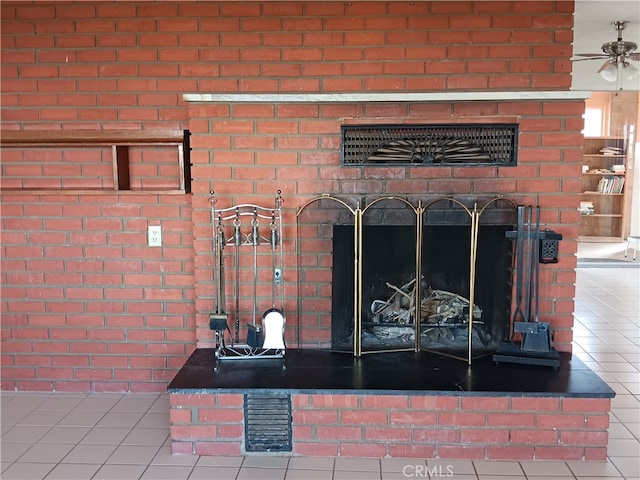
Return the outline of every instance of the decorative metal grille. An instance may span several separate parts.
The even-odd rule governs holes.
[[[518,124],[456,124],[454,125],[372,125],[342,126],[341,159],[344,166],[382,165],[415,165],[432,166],[469,165],[516,166]]]
[[[292,429],[291,400],[290,395],[245,394],[244,401],[245,429],[245,451],[250,452],[292,452]]]

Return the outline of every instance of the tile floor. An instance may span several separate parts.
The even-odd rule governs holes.
[[[168,399],[166,395],[134,394],[62,394],[1,392],[1,479],[6,480],[20,479],[101,480],[159,479],[182,480],[226,479],[245,480],[341,480],[374,479],[381,480],[438,478],[489,480],[553,479],[557,480],[640,479],[640,269],[616,268],[580,268],[577,277],[575,340],[574,352],[615,389],[610,428],[609,460],[605,462],[554,461],[544,462],[452,461],[427,459],[380,459],[252,456],[248,457],[204,457],[171,455],[169,446]]]

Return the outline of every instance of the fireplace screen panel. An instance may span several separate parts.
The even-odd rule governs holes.
[[[329,326],[322,336],[325,347],[358,355],[369,353],[402,350],[432,350],[466,360],[491,352],[508,335],[511,286],[512,245],[505,233],[513,228],[514,217],[510,202],[493,200],[485,206],[502,204],[500,208],[469,209],[459,202],[448,199],[432,201],[423,208],[421,200],[414,203],[394,197],[383,197],[370,203],[364,208],[344,209],[339,216],[333,211],[325,212],[321,228],[309,228],[309,219],[321,218],[319,206],[298,217],[299,228],[318,241],[331,242],[330,261],[331,278],[328,283],[325,269],[322,290],[331,293],[320,302],[301,297],[301,319],[300,340],[307,347],[316,336],[313,329],[320,325]],[[319,278],[318,260],[304,261],[308,256],[304,248],[298,253],[301,262],[300,276]],[[469,311],[473,312],[473,326],[469,331]],[[300,285],[309,292],[310,286],[304,282]]]

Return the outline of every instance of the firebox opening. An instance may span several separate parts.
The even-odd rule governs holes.
[[[408,296],[397,290],[411,292],[415,281],[415,227],[403,225],[364,225],[363,229],[362,282],[362,351],[410,348],[414,346],[414,311],[407,303]],[[455,353],[466,350],[468,345],[468,332],[466,321],[469,310],[470,229],[468,225],[426,225],[423,230],[422,261],[422,300],[419,315],[421,319],[420,346],[424,349]],[[473,351],[475,355],[494,352],[499,342],[508,338],[511,286],[510,279],[512,244],[505,236],[505,232],[512,229],[512,225],[480,225],[478,234],[474,310]],[[353,225],[333,225],[332,323],[332,349],[350,352],[353,348],[354,314],[354,272]]]

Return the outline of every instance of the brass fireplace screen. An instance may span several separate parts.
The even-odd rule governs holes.
[[[333,314],[331,306],[326,303],[327,291],[310,293],[314,282],[330,283],[327,271],[344,267],[334,264],[332,258],[334,227],[338,225],[349,225],[353,230],[353,278],[349,278],[347,283],[352,290],[353,304],[348,306],[349,312],[353,309],[351,351],[356,358],[368,353],[380,353],[394,351],[430,351],[421,344],[421,335],[426,327],[421,320],[424,314],[425,302],[423,279],[423,245],[425,241],[424,228],[434,224],[462,226],[469,239],[464,239],[465,245],[469,245],[468,258],[457,258],[458,263],[468,262],[465,268],[467,292],[456,296],[461,299],[468,293],[468,300],[462,322],[466,333],[466,353],[446,354],[470,364],[474,357],[474,326],[478,323],[475,303],[478,238],[481,225],[513,225],[517,207],[514,202],[503,197],[482,198],[474,197],[463,198],[443,197],[412,199],[396,196],[386,196],[363,198],[354,197],[345,199],[325,194],[308,201],[297,210],[298,252],[298,342],[304,333],[300,329],[324,327],[321,331],[326,332],[327,320],[321,317]],[[413,262],[410,274],[412,279],[400,287],[388,284],[407,305],[399,322],[405,332],[409,329],[413,345],[396,348],[363,348],[363,312],[382,311],[391,301],[379,301],[370,307],[363,299],[369,294],[370,286],[363,283],[363,246],[367,243],[371,225],[382,226],[409,225],[414,236],[407,244],[416,250],[407,257]],[[309,296],[317,295],[315,304],[310,303]],[[351,265],[344,271],[351,275]],[[317,318],[305,319],[315,314]]]

